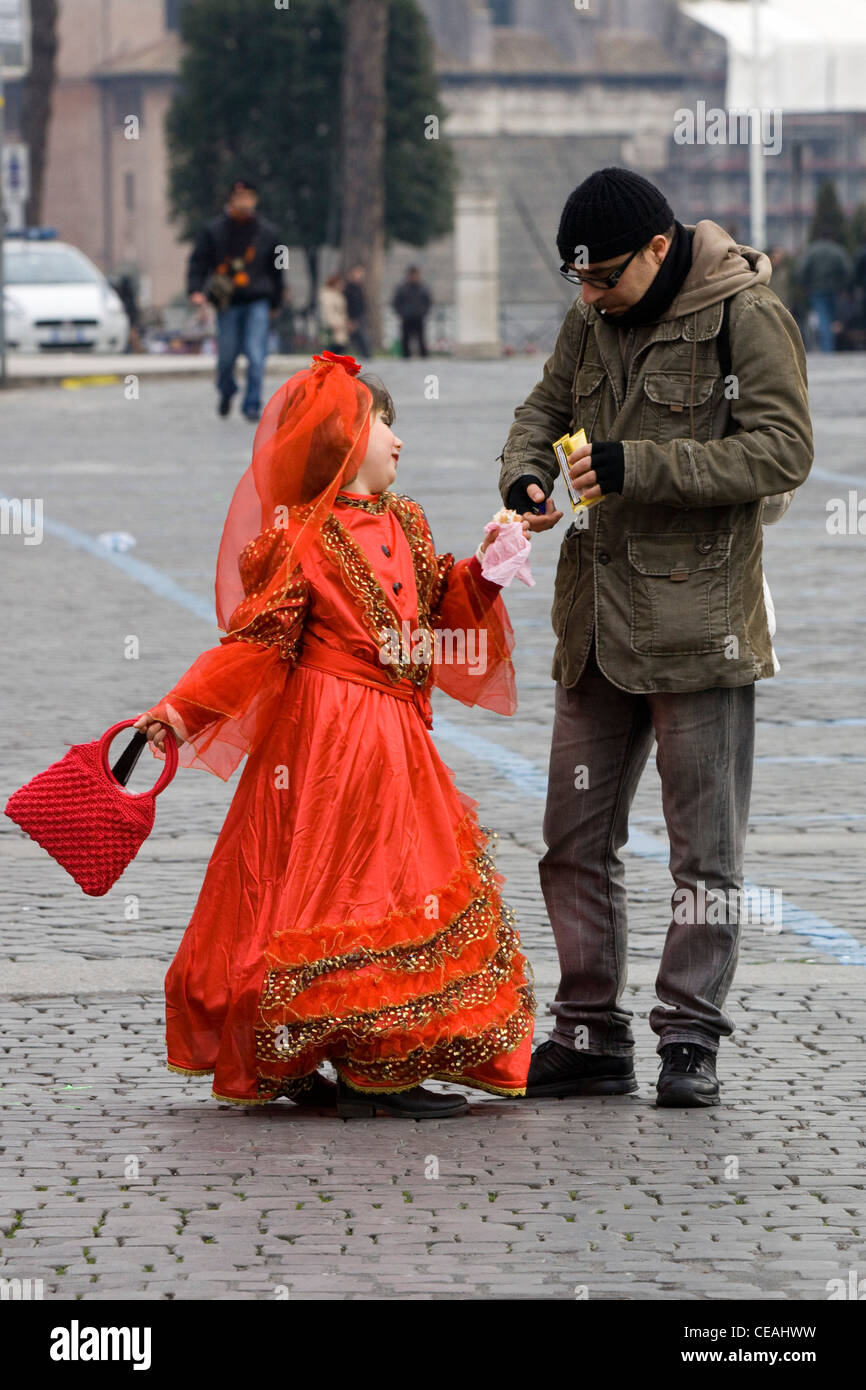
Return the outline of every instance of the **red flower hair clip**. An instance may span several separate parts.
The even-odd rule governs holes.
[[[313,363],[332,364],[340,364],[350,376],[354,376],[360,373],[361,365],[351,356],[344,356],[335,354],[326,349],[320,354],[314,355],[312,359]]]

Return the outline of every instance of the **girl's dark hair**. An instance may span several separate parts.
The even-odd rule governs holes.
[[[371,374],[363,373],[358,375],[357,380],[364,384],[371,393],[373,400],[371,409],[374,414],[383,416],[386,424],[391,425],[395,418],[395,408],[393,400],[388,390],[378,376]]]

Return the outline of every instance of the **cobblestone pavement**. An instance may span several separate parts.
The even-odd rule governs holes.
[[[0,828],[4,962],[0,990],[3,1121],[0,1192],[0,1277],[42,1278],[47,1298],[584,1297],[595,1299],[825,1299],[828,1279],[866,1276],[865,929],[861,904],[866,827],[863,536],[827,534],[826,503],[865,486],[866,359],[810,359],[817,451],[814,473],[779,526],[765,530],[765,565],[776,603],[780,676],[758,684],[758,742],[747,865],[749,882],[785,894],[784,931],[744,926],[740,967],[728,1001],[737,1031],[719,1054],[724,1104],[708,1114],[654,1109],[655,1040],[646,1023],[670,899],[658,780],[651,764],[635,801],[628,861],[631,935],[629,1005],[636,1013],[638,1095],[537,1104],[471,1095],[471,1114],[451,1122],[341,1121],[282,1103],[249,1110],[214,1103],[206,1077],[188,1081],[164,1070],[161,980],[188,919],[232,789],[207,774],[184,772],[159,804],[156,831],[107,897],[90,900],[5,817]],[[4,726],[2,798],[74,743],[152,704],[218,633],[206,621],[219,531],[233,484],[248,462],[252,428],[241,419],[217,420],[204,382],[143,382],[140,400],[126,400],[121,387],[17,389],[4,399],[0,494],[44,499],[44,541],[0,534],[14,633],[0,677]],[[552,711],[550,600],[560,529],[533,545],[534,590],[513,584],[507,599],[517,639],[518,713],[509,720],[435,697],[436,740],[460,787],[478,799],[481,822],[497,830],[497,857],[539,985],[538,1037],[546,1036],[558,969],[536,873]],[[537,357],[492,363],[382,362],[404,443],[397,486],[423,503],[440,550],[471,554],[498,499],[495,461],[515,406],[541,373]],[[133,557],[202,602],[202,614],[85,546],[105,531],[134,533]],[[139,658],[123,655],[134,635]]]

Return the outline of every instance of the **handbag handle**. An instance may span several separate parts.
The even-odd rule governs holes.
[[[128,783],[129,779],[139,760],[141,754],[148,742],[146,735],[138,729],[124,751],[112,765],[111,770],[113,777],[125,787]]]
[[[125,793],[133,799],[155,797],[161,793],[174,777],[178,764],[178,752],[173,732],[166,742],[166,765],[153,787],[141,793]],[[112,782],[119,786],[108,763],[108,749],[113,738],[122,730],[135,724],[136,720],[128,719],[117,723],[106,730],[99,741],[99,750],[102,767]]]

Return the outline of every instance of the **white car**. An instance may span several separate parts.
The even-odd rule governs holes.
[[[8,236],[3,239],[3,265],[5,333],[7,350],[29,353],[68,351],[125,352],[129,337],[129,321],[121,299],[99,269],[77,247],[55,240]]]

